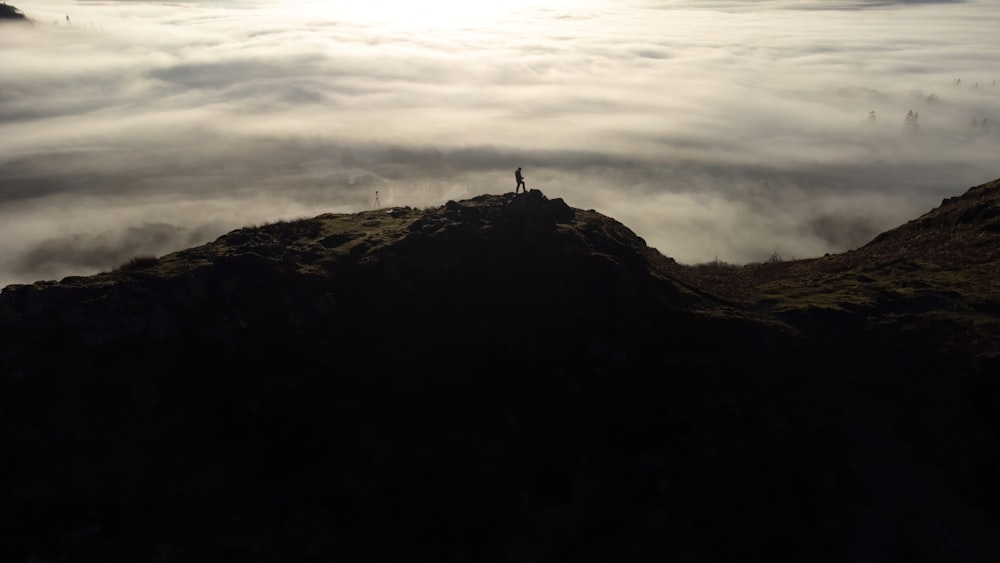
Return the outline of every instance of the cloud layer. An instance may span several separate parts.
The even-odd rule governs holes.
[[[176,5],[137,2],[77,3],[39,0],[19,6],[35,25],[4,24],[0,39],[5,58],[0,80],[0,285],[110,269],[138,254],[159,254],[196,244],[240,226],[274,219],[369,208],[378,189],[382,205],[433,205],[451,198],[512,191],[514,167],[523,166],[529,186],[620,219],[666,254],[684,262],[762,260],[774,252],[800,258],[850,249],[971,186],[1000,176],[1000,96],[995,9],[989,1],[911,2],[711,1],[590,2],[422,3],[423,10],[403,9],[404,3],[372,0],[363,11],[346,2],[200,2]],[[911,109],[920,117],[908,127],[904,118]]]

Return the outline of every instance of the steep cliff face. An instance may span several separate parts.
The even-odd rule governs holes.
[[[907,311],[870,297],[898,280],[893,261],[857,259],[881,242],[843,256],[735,271],[724,284],[666,259],[619,222],[535,192],[481,197],[424,210],[395,208],[239,229],[205,246],[135,262],[107,274],[6,288],[0,296],[0,418],[4,427],[0,496],[0,547],[18,560],[597,560],[732,559],[889,561],[938,554],[961,562],[996,559],[1000,491],[990,350],[998,340],[988,329],[964,346],[968,331],[997,325],[985,280],[970,274],[942,307]]]

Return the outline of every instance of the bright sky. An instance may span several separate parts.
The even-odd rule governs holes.
[[[507,0],[470,2],[465,0],[433,0],[417,2],[402,0],[369,0],[365,1],[341,0],[326,1],[320,0],[291,0],[283,3],[279,9],[325,19],[384,24],[397,27],[416,27],[445,28],[467,25],[486,24],[536,10],[554,10],[585,9],[596,6],[601,2],[592,0]]]

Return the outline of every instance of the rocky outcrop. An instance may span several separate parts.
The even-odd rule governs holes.
[[[167,256],[141,269],[127,268],[94,277],[7,287],[0,298],[0,320],[14,339],[46,338],[51,329],[88,345],[108,344],[135,338],[169,339],[190,333],[221,334],[234,325],[266,325],[282,330],[298,330],[335,313],[350,313],[352,321],[368,325],[366,311],[389,315],[402,311],[435,325],[449,303],[520,295],[516,302],[484,316],[498,337],[518,323],[514,316],[546,323],[567,322],[584,314],[611,314],[605,308],[634,309],[633,314],[668,305],[679,309],[711,297],[677,289],[652,274],[645,244],[625,226],[593,212],[575,211],[560,200],[550,200],[536,190],[521,196],[485,196],[424,211],[398,209],[347,216],[327,215],[308,220],[235,231],[208,245]],[[478,312],[454,320],[456,339],[466,334],[463,323],[477,323]],[[26,351],[21,345],[6,351],[15,356]],[[558,310],[561,320],[550,316]]]

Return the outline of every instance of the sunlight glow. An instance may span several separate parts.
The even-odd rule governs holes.
[[[285,3],[288,8],[297,13],[327,19],[349,21],[435,28],[487,24],[494,20],[503,19],[515,14],[538,10],[565,10],[582,7],[592,2],[565,0],[427,0],[414,2],[409,0],[295,0]]]

